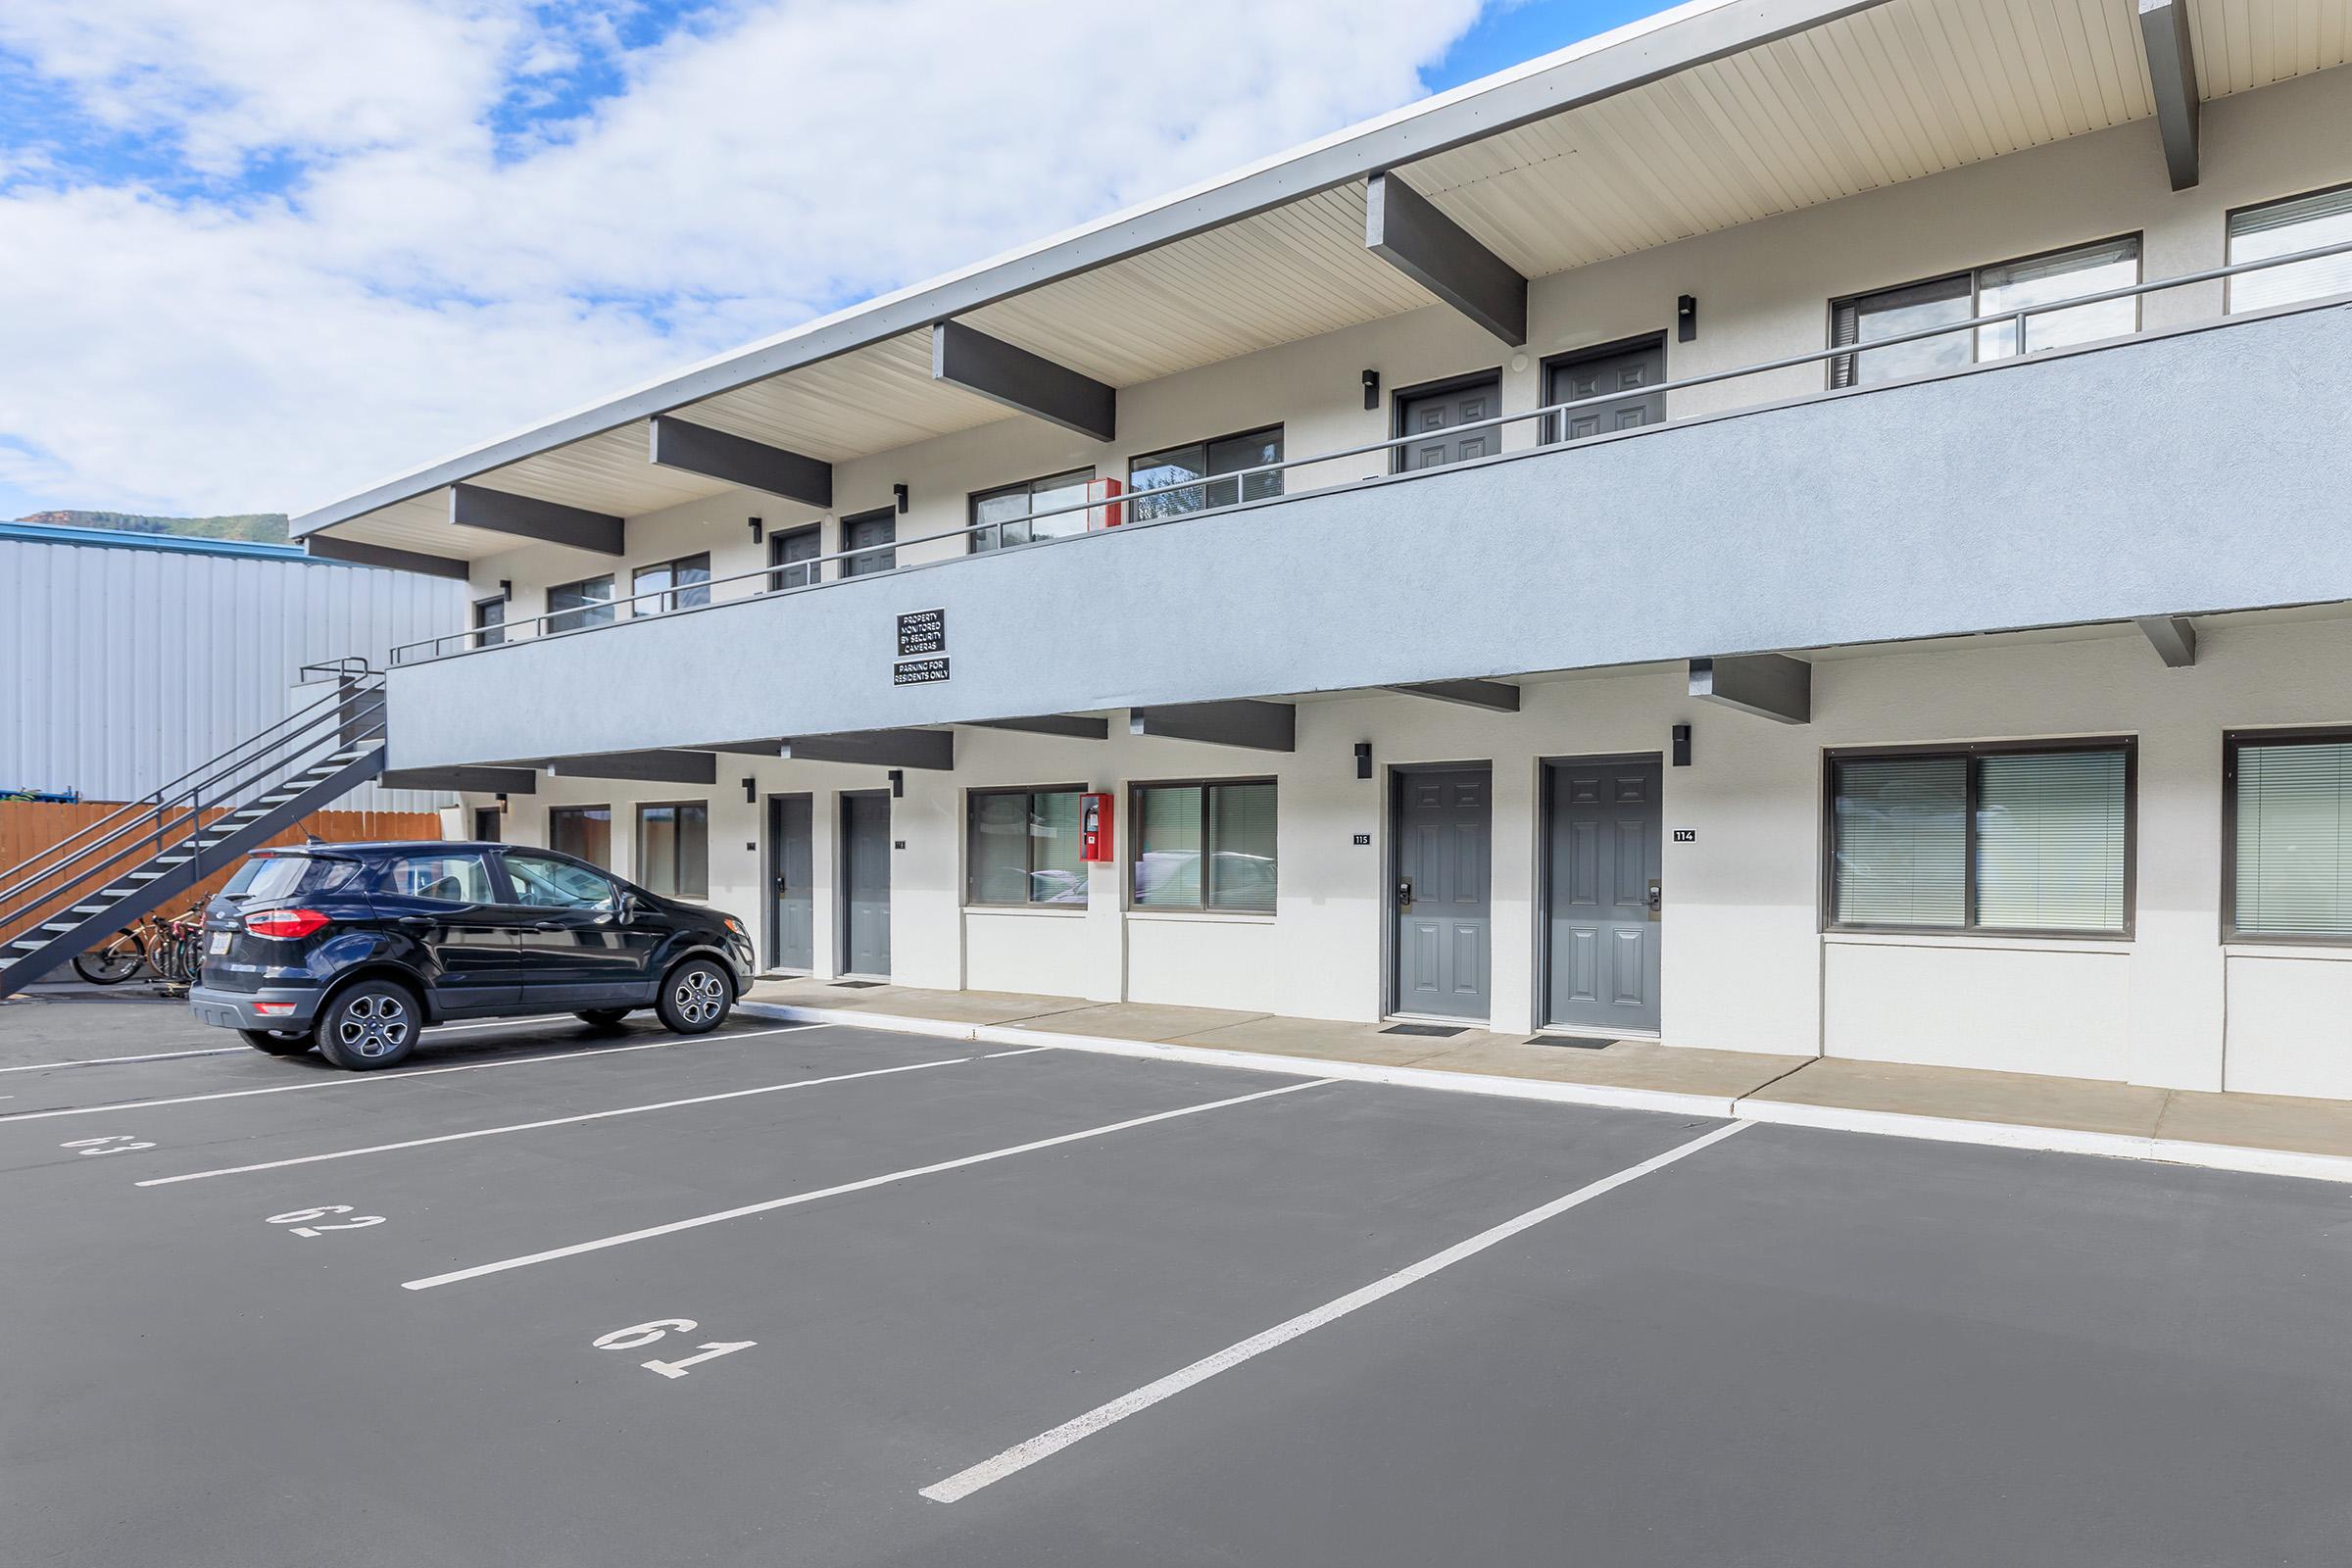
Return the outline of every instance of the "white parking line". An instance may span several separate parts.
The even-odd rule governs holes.
[[[0,1116],[0,1127],[59,1116],[107,1113],[332,1087],[352,1087],[402,1081],[415,1077],[492,1069],[709,1042],[738,1040],[804,1030],[813,1025],[788,1025],[770,1029],[671,1038],[637,1044],[433,1068],[316,1077],[299,1083],[171,1098],[119,1102],[87,1106],[67,1107]]]
[[[421,1291],[735,1219],[970,1166],[1164,1121],[1328,1085],[1336,1080],[1316,1079],[1106,1124],[1014,1146],[755,1203],[408,1282],[402,1288]]]
[[[251,1048],[240,1046],[163,1053],[124,1055],[0,1067],[0,1073],[85,1067],[96,1065],[133,1063],[244,1053]]]
[[[987,1054],[985,1059],[996,1059],[1056,1049],[1050,1046],[1038,1046]]]
[[[1338,1298],[1236,1344],[920,1491],[922,1497],[944,1503],[957,1501],[1134,1414],[1304,1334],[1364,1307],[1533,1227],[1736,1134],[1748,1124],[1734,1122],[1530,1210]]]
[[[223,1176],[251,1173],[507,1134],[595,1121],[603,1119],[732,1100],[966,1062],[976,1058],[971,1056],[925,1061],[645,1104],[326,1152],[254,1164],[194,1172],[139,1181],[137,1187],[157,1187]]]

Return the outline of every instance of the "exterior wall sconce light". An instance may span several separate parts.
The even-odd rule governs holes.
[[[909,495],[908,486],[905,483],[895,483],[892,488],[896,510],[902,515],[907,514],[909,503]]]
[[[1362,371],[1363,405],[1367,412],[1377,411],[1380,405],[1380,371],[1368,368]]]
[[[1367,780],[1373,777],[1372,746],[1370,742],[1359,742],[1354,744],[1355,776],[1360,780]]]
[[[747,519],[753,545],[757,545],[762,542],[763,532],[763,519],[758,516],[754,516]]]
[[[1686,343],[1694,341],[1697,330],[1697,303],[1694,295],[1683,294],[1678,297],[1676,308],[1677,341]]]
[[[747,776],[740,779],[746,804],[757,804],[757,777]]]
[[[509,797],[507,793],[501,792],[495,795],[495,809],[502,815],[507,813],[509,809]]]
[[[889,769],[887,775],[891,794],[894,799],[905,798],[905,774],[904,769]]]
[[[513,585],[511,580],[505,579],[500,579],[498,584],[500,591],[500,596],[503,600],[512,601],[513,597]]]
[[[1672,726],[1672,765],[1678,767],[1691,766],[1692,754],[1692,726],[1689,723],[1679,723]]]

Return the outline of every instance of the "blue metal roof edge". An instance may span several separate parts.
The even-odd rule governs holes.
[[[258,542],[9,521],[0,521],[0,539],[43,544],[130,549],[301,563],[318,565],[348,566],[353,564],[313,556],[298,545],[280,545]]]

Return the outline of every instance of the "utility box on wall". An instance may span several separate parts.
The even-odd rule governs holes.
[[[1110,862],[1114,858],[1114,795],[1107,793],[1089,793],[1082,796],[1082,859],[1087,862]]]

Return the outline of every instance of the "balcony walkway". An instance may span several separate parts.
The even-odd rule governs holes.
[[[2352,1102],[2187,1091],[2075,1078],[1687,1048],[1625,1039],[1600,1045],[1471,1030],[1445,1036],[1394,1032],[1397,1026],[1305,1019],[1244,1011],[1141,1004],[1102,1004],[1073,998],[798,979],[759,981],[744,1001],[746,1010],[781,1018],[889,1029],[1005,1049],[1059,1048],[1165,1057],[1441,1089],[1998,1146],[2138,1158],[2352,1183]]]

